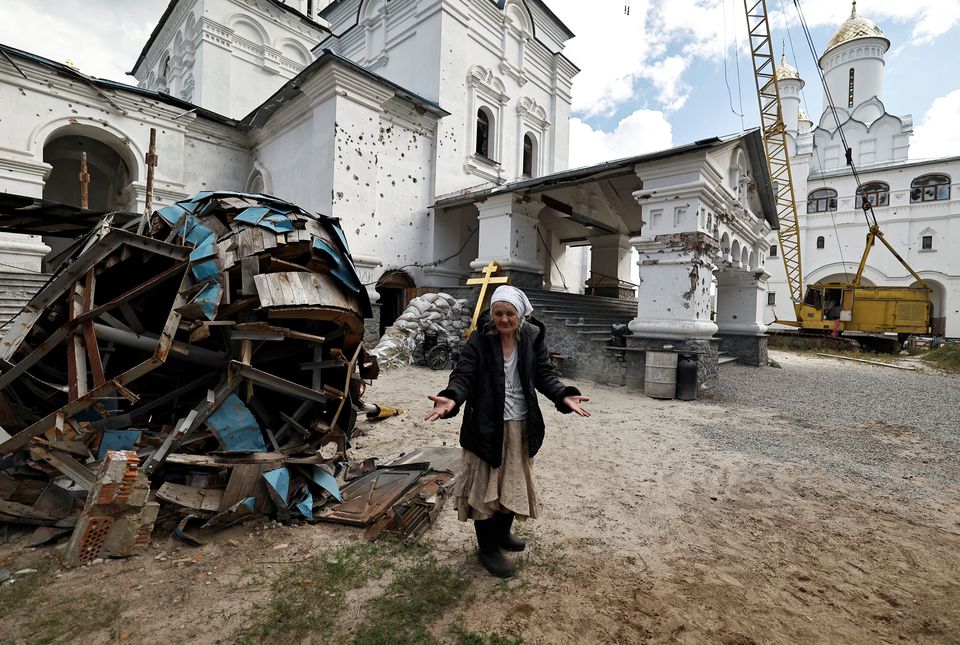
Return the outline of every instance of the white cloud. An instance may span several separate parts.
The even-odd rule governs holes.
[[[114,0],[2,0],[3,8],[0,23],[0,42],[60,62],[69,60],[85,74],[135,84],[135,80],[125,73],[130,70],[167,4],[167,0],[141,0],[121,3]]]
[[[924,116],[920,124],[915,127],[909,155],[911,159],[925,159],[948,156],[955,156],[960,154],[960,88],[935,100]]]
[[[570,150],[569,159],[571,168],[587,166],[605,161],[632,156],[672,147],[672,127],[661,111],[639,109],[620,121],[615,130],[611,132],[596,130],[579,118],[571,118],[570,123]]]
[[[624,105],[640,105],[670,111],[682,106],[689,91],[683,77],[695,59],[718,61],[724,56],[732,57],[734,46],[738,47],[742,64],[750,65],[745,18],[740,0],[632,0],[630,16],[623,15],[623,2],[608,0],[592,3],[587,11],[582,0],[547,0],[550,6],[577,34],[564,51],[583,71],[574,79],[572,111],[585,118],[611,115]],[[960,3],[955,0],[872,0],[858,4],[858,13],[882,25],[894,22],[913,22],[912,46],[932,41],[960,24]],[[850,15],[850,2],[835,0],[807,0],[801,5],[809,27],[839,27]],[[802,44],[797,13],[789,0],[767,2],[771,26],[776,38],[784,36],[784,26],[789,26],[798,48]],[[651,96],[636,94],[636,80],[648,80],[656,90]]]

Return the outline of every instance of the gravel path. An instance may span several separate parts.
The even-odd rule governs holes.
[[[827,474],[876,486],[879,480],[893,496],[906,500],[927,497],[926,484],[960,490],[960,377],[923,371],[912,372],[791,352],[770,351],[771,356],[783,367],[763,369],[733,364],[722,367],[719,387],[704,398],[703,403],[768,409],[775,413],[776,425],[739,426],[734,433],[718,419],[711,419],[696,427],[696,431],[730,449],[759,453],[776,459],[820,469]]]

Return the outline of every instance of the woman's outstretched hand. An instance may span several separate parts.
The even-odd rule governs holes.
[[[449,398],[440,396],[428,396],[427,398],[434,402],[434,407],[426,416],[424,420],[429,421],[434,421],[445,417],[455,408],[455,401]]]
[[[588,402],[591,400],[587,397],[577,395],[573,395],[564,398],[563,401],[572,411],[582,417],[587,417],[592,416],[590,412],[580,404],[583,402]]]

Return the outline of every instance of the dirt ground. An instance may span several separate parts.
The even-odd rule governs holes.
[[[529,544],[516,577],[505,583],[486,576],[472,558],[473,528],[458,521],[450,503],[428,535],[437,558],[460,567],[470,580],[470,602],[436,617],[431,631],[440,635],[455,619],[470,629],[496,632],[527,643],[815,643],[960,643],[960,476],[896,478],[914,492],[907,501],[886,476],[847,477],[802,454],[777,455],[763,444],[788,435],[799,446],[825,430],[777,411],[777,392],[771,390],[765,407],[722,402],[658,401],[621,388],[572,381],[590,397],[591,419],[559,414],[546,402],[547,438],[534,467],[543,507],[542,517],[519,527]],[[44,613],[78,604],[101,617],[103,628],[84,635],[83,642],[201,643],[232,642],[231,636],[268,598],[270,577],[324,549],[357,540],[356,530],[327,524],[284,527],[263,523],[220,532],[201,548],[191,548],[157,533],[146,555],[69,571],[55,565],[56,546],[23,551],[19,537],[0,547],[0,565],[12,570],[35,566],[50,590]],[[457,445],[458,420],[425,423],[426,395],[444,387],[446,374],[415,367],[384,373],[367,395],[368,400],[407,408],[407,414],[363,427],[367,433],[354,441],[352,456],[388,458],[426,445]],[[890,425],[880,411],[869,423],[829,429],[858,442],[875,442],[896,458],[937,457],[921,431],[906,424]],[[31,641],[37,614],[14,611],[0,621],[0,642]],[[828,359],[777,352],[786,379]],[[359,617],[364,594],[354,599]],[[859,365],[855,369],[884,370],[889,368]]]

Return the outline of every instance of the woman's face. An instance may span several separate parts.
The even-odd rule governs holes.
[[[493,321],[498,331],[502,335],[506,335],[515,334],[519,326],[520,318],[517,311],[514,306],[506,302],[498,301],[493,304],[492,309],[492,315]]]

